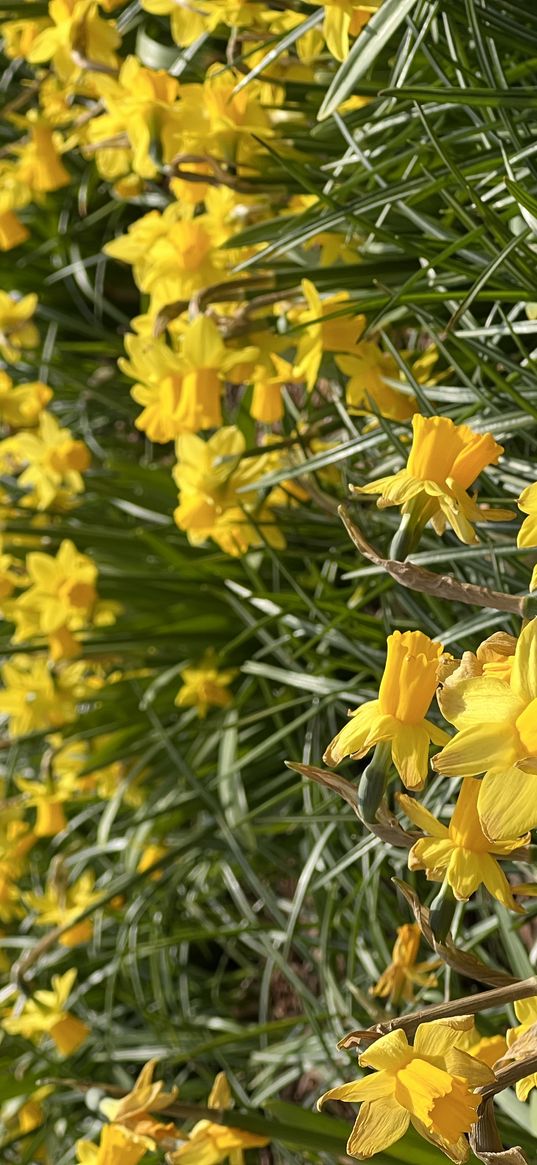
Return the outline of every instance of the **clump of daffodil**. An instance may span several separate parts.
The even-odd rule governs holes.
[[[37,295],[33,293],[19,298],[4,291],[0,291],[0,353],[6,362],[12,363],[19,359],[23,351],[37,347],[40,341],[39,332],[33,320],[38,301]]]
[[[206,442],[196,435],[186,434],[177,440],[178,462],[173,472],[174,479],[179,489],[179,504],[174,513],[175,522],[181,530],[185,531],[192,545],[201,545],[211,537],[224,552],[239,557],[253,547],[266,543],[275,548],[281,548],[286,544],[270,506],[270,497],[265,501],[260,500],[260,494],[252,487],[268,471],[267,454],[241,459],[246,447],[243,435],[237,428],[230,426],[221,429]]]
[[[477,776],[485,774],[479,785],[477,808],[484,834],[490,839],[503,841],[523,834],[537,825],[537,620],[533,619],[521,632],[507,675],[487,670],[477,675],[462,676],[459,682],[443,685],[438,697],[443,716],[458,729],[457,733],[434,758],[433,767],[444,776]]]
[[[36,636],[48,637],[50,656],[54,660],[76,656],[79,652],[79,646],[73,633],[91,625],[107,626],[115,621],[119,605],[100,601],[96,589],[98,570],[92,559],[78,551],[70,540],[63,540],[55,557],[36,551],[27,555],[26,567],[30,585],[9,607],[9,618],[17,625],[13,643],[27,642]]]
[[[465,1162],[470,1154],[467,1136],[476,1120],[481,1098],[472,1090],[495,1079],[490,1068],[461,1049],[459,1036],[473,1026],[472,1015],[419,1024],[411,1046],[405,1033],[399,1029],[379,1038],[359,1058],[360,1067],[375,1069],[374,1074],[329,1090],[319,1101],[319,1107],[331,1099],[361,1104],[360,1110],[347,1144],[347,1153],[359,1160],[365,1160],[390,1147],[405,1134],[410,1125],[457,1163]]]
[[[101,1102],[100,1110],[112,1124],[121,1126],[146,1140],[147,1146],[153,1148],[174,1138],[175,1126],[171,1123],[164,1123],[155,1119],[153,1114],[169,1108],[177,1096],[177,1088],[167,1093],[162,1082],[152,1080],[157,1062],[152,1060],[145,1064],[138,1076],[131,1091],[119,1100],[107,1099]]]
[[[466,901],[483,884],[491,895],[510,909],[520,911],[515,901],[508,881],[497,859],[507,856],[530,841],[530,835],[493,843],[484,834],[478,814],[478,800],[481,782],[467,777],[462,784],[449,826],[440,823],[427,808],[409,796],[399,795],[399,801],[406,814],[426,835],[415,843],[409,853],[408,864],[410,870],[424,869],[429,880],[446,882],[451,888],[456,899]]]
[[[168,1155],[169,1165],[198,1165],[202,1162],[212,1165],[218,1165],[222,1162],[229,1161],[231,1165],[244,1165],[244,1151],[253,1148],[259,1148],[268,1144],[270,1139],[206,1120],[201,1120],[195,1124],[188,1137],[180,1147]],[[231,1108],[233,1103],[228,1082],[224,1073],[218,1073],[208,1099],[208,1107],[224,1110]]]
[[[210,707],[227,707],[232,703],[233,697],[228,688],[238,673],[236,669],[219,670],[214,652],[209,651],[198,666],[185,667],[181,673],[182,685],[175,699],[175,706],[180,707],[195,707],[200,718],[205,718]]]
[[[90,453],[83,441],[74,439],[69,429],[61,426],[51,414],[45,411],[40,415],[38,429],[20,431],[0,443],[0,463],[5,471],[18,474],[18,484],[22,488],[30,491],[23,504],[44,511],[54,505],[65,506],[84,490],[83,472],[90,466]]]
[[[330,743],[323,759],[329,766],[335,766],[348,756],[358,760],[377,744],[385,742],[390,744],[393,763],[407,788],[421,789],[427,776],[429,743],[444,744],[448,735],[425,718],[436,688],[438,666],[443,647],[419,631],[403,632],[395,631],[387,640],[387,659],[377,699],[363,704],[350,714],[351,719]]]
[[[40,1043],[47,1036],[51,1036],[61,1056],[68,1056],[75,1052],[88,1037],[90,1030],[86,1024],[68,1011],[67,1006],[77,975],[76,969],[70,969],[62,975],[53,976],[51,990],[36,990],[32,996],[26,999],[21,1008],[17,1003],[11,1013],[0,1020],[0,1026],[10,1035],[16,1035]]]
[[[518,1026],[507,1031],[507,1044],[509,1048],[532,1027],[537,1024],[537,995],[514,1002],[515,1015],[519,1021]],[[525,1101],[533,1088],[537,1088],[537,1070],[529,1075],[516,1082],[516,1095],[520,1101]]]
[[[80,915],[98,901],[101,895],[94,890],[95,878],[92,871],[85,871],[73,884],[68,884],[62,864],[60,862],[52,865],[44,892],[29,891],[24,894],[24,902],[35,914],[35,925],[40,926],[54,926],[67,927],[60,936],[59,943],[67,948],[89,941],[93,932],[93,921],[91,917],[77,921]]]
[[[512,515],[507,511],[480,507],[467,491],[487,465],[496,464],[503,450],[490,433],[478,434],[466,425],[457,425],[447,417],[424,417],[417,413],[412,417],[413,439],[406,467],[395,474],[378,479],[362,487],[351,487],[358,494],[379,494],[378,507],[401,506],[403,515],[409,515],[414,527],[421,528],[430,521],[437,534],[442,534],[448,524],[462,541],[469,544],[478,541],[473,523],[481,521],[510,519]]]
[[[76,1144],[77,1162],[81,1165],[137,1165],[146,1154],[151,1146],[150,1142],[145,1138],[137,1136],[122,1126],[112,1124],[103,1127],[98,1144],[84,1140],[79,1140]]]
[[[52,390],[40,381],[22,383],[18,385],[14,384],[12,378],[4,371],[0,371],[0,423],[14,429],[30,427],[36,424],[44,408],[52,397]]]
[[[73,663],[54,671],[45,658],[20,654],[3,664],[0,670],[3,686],[0,690],[0,714],[9,718],[9,732],[12,739],[29,733],[61,727],[76,718],[78,702],[89,693],[91,685],[87,681],[85,664]]]
[[[437,980],[432,971],[432,964],[427,962],[415,963],[421,940],[421,933],[417,923],[409,923],[397,928],[397,936],[392,953],[392,961],[382,974],[375,986],[370,989],[370,994],[377,997],[389,999],[393,1006],[401,999],[408,1003],[413,999],[415,986],[425,987],[436,986]]]
[[[526,516],[523,521],[517,537],[517,545],[522,548],[537,547],[537,483],[533,483],[523,491],[518,500],[518,507]],[[533,571],[529,589],[533,590],[537,588],[537,565]]]

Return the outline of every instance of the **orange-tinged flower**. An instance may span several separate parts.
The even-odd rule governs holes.
[[[409,870],[424,869],[431,881],[447,881],[457,900],[466,901],[483,884],[492,896],[508,908],[521,912],[515,901],[508,881],[497,860],[529,842],[530,835],[493,843],[484,834],[478,814],[478,801],[481,782],[467,777],[463,782],[449,826],[443,825],[422,805],[411,797],[400,795],[399,801],[407,816],[427,834],[413,845],[408,858]]]
[[[423,527],[430,520],[437,534],[442,534],[449,524],[462,542],[472,543],[478,540],[472,524],[478,521],[510,519],[512,515],[508,511],[479,508],[467,491],[486,466],[497,462],[503,450],[490,433],[478,434],[466,425],[456,425],[447,417],[425,417],[415,413],[412,419],[413,441],[406,467],[393,475],[378,479],[362,487],[351,487],[358,494],[381,494],[377,504],[381,508],[394,505],[401,505],[403,514],[411,514],[414,521]]]
[[[377,983],[369,992],[374,996],[390,999],[391,1004],[397,1004],[401,998],[407,1003],[414,998],[414,989],[416,985],[423,987],[436,985],[437,981],[432,969],[437,963],[415,963],[421,940],[421,933],[417,924],[410,923],[397,928],[397,936],[393,949],[391,963],[381,975]]]
[[[335,766],[347,755],[354,759],[362,757],[375,745],[383,741],[390,742],[393,762],[404,784],[409,788],[422,788],[427,775],[429,743],[444,744],[448,735],[425,719],[436,687],[438,662],[442,653],[442,646],[432,641],[420,631],[404,632],[395,631],[388,639],[386,664],[377,700],[366,702],[350,714],[352,718],[331,742],[323,758],[328,765]]]
[[[145,1064],[138,1076],[131,1091],[119,1100],[107,1099],[101,1102],[100,1108],[109,1121],[128,1129],[134,1133],[144,1137],[149,1147],[153,1147],[160,1142],[169,1138],[175,1131],[174,1125],[155,1120],[152,1114],[168,1108],[173,1102],[177,1094],[177,1089],[172,1089],[171,1093],[165,1093],[162,1081],[153,1081],[154,1071],[158,1061],[154,1059]]]

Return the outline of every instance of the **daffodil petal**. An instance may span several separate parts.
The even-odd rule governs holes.
[[[392,1145],[406,1133],[410,1122],[409,1113],[392,1097],[363,1105],[355,1123],[347,1144],[347,1153],[359,1160],[365,1160]]]
[[[488,772],[481,783],[478,802],[479,815],[485,834],[494,841],[513,837],[537,826],[537,773],[527,773],[515,766],[506,768],[503,772]]]
[[[364,1065],[379,1070],[393,1070],[403,1062],[409,1053],[409,1046],[407,1038],[403,1031],[398,1029],[376,1040],[359,1058],[360,1065]]]

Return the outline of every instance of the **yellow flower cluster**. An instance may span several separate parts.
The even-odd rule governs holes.
[[[511,909],[519,910],[507,879],[498,862],[526,846],[537,819],[537,620],[532,620],[516,640],[499,633],[484,641],[475,656],[467,652],[462,662],[442,654],[442,646],[419,631],[394,633],[388,637],[388,654],[378,699],[362,704],[330,744],[323,759],[333,767],[346,757],[361,758],[376,745],[388,745],[393,763],[405,787],[414,791],[423,789],[429,769],[429,743],[445,746],[431,760],[437,773],[464,778],[449,826],[445,826],[412,796],[399,795],[399,803],[406,814],[426,835],[412,846],[408,861],[410,869],[424,869],[429,880],[445,881],[457,899],[465,901],[483,884],[492,896]],[[438,685],[438,704],[445,719],[459,730],[453,738],[426,718]]]

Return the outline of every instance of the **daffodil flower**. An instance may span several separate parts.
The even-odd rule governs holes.
[[[510,909],[521,912],[515,901],[508,881],[497,860],[529,842],[530,835],[493,843],[484,834],[478,814],[478,801],[480,790],[480,781],[467,777],[463,782],[449,826],[438,821],[428,809],[413,798],[400,794],[398,800],[406,815],[427,835],[414,844],[409,854],[408,865],[411,870],[425,870],[429,879],[436,881],[446,880],[458,900],[465,901],[483,884],[493,897]]]
[[[429,743],[444,744],[448,735],[425,718],[435,691],[438,666],[443,647],[419,631],[403,632],[396,631],[387,639],[387,660],[377,700],[366,702],[350,714],[351,719],[331,742],[322,759],[329,765],[336,766],[344,757],[361,758],[376,745],[383,742],[390,742],[393,763],[407,788],[422,788],[427,775]]]
[[[217,1165],[228,1160],[231,1165],[244,1165],[244,1150],[261,1147],[269,1143],[268,1138],[260,1136],[207,1120],[201,1120],[195,1125],[182,1145],[168,1156],[169,1165]],[[208,1099],[208,1107],[226,1110],[232,1107],[232,1098],[228,1082],[224,1073],[218,1073]]]
[[[421,940],[421,931],[416,923],[407,924],[397,928],[397,935],[392,954],[392,961],[382,974],[375,986],[370,989],[371,995],[383,998],[389,997],[391,1003],[396,1004],[401,999],[409,1003],[414,997],[414,986],[436,986],[437,980],[431,969],[439,965],[426,962],[416,963],[417,956]]]
[[[537,825],[537,620],[533,619],[520,634],[508,678],[491,674],[471,676],[452,687],[447,685],[439,693],[439,702],[443,714],[459,731],[433,759],[433,766],[441,775],[458,776],[475,776],[486,774],[480,784],[477,806],[484,833],[489,838],[502,841],[522,834]]]
[[[486,466],[496,463],[503,450],[490,433],[478,434],[466,425],[457,425],[447,417],[424,417],[416,412],[412,418],[413,440],[406,467],[395,474],[378,479],[362,487],[354,486],[353,491],[359,494],[381,494],[376,506],[383,508],[394,505],[401,506],[403,514],[411,514],[414,522],[423,527],[430,520],[437,534],[442,534],[449,524],[462,542],[471,543],[478,540],[472,523],[489,520],[507,520],[513,516],[509,511],[480,508],[467,491]]]
[[[27,1039],[41,1041],[43,1036],[50,1035],[62,1056],[70,1055],[79,1048],[86,1039],[90,1030],[86,1024],[68,1012],[67,1003],[77,976],[77,969],[70,969],[62,975],[53,976],[51,990],[37,990],[32,997],[26,1000],[21,1010],[14,1011],[0,1021],[0,1025],[9,1035],[20,1035]]]
[[[182,685],[175,699],[176,707],[195,707],[200,718],[205,718],[209,707],[228,707],[232,702],[232,695],[229,690],[229,686],[237,674],[237,669],[218,670],[216,658],[213,652],[208,652],[198,667],[184,667],[181,673]]]
[[[86,1140],[79,1140],[76,1144],[77,1162],[81,1165],[137,1165],[146,1154],[151,1146],[151,1142],[144,1138],[138,1136],[122,1126],[112,1124],[103,1127],[98,1145]]]
[[[360,1066],[375,1069],[375,1074],[331,1089],[320,1098],[319,1108],[330,1100],[361,1103],[361,1108],[347,1144],[347,1153],[359,1160],[365,1160],[390,1147],[404,1135],[411,1124],[424,1137],[457,1163],[465,1162],[470,1154],[466,1137],[476,1120],[480,1099],[472,1090],[495,1079],[491,1069],[458,1047],[459,1034],[473,1027],[472,1015],[419,1024],[412,1046],[400,1028],[380,1038],[358,1058]]]
[[[519,1023],[517,1027],[509,1029],[507,1033],[507,1044],[509,1048],[522,1036],[537,1024],[537,996],[536,996],[514,1002],[514,1010]],[[520,1101],[525,1101],[533,1088],[537,1088],[537,1071],[516,1082],[516,1095]]]

